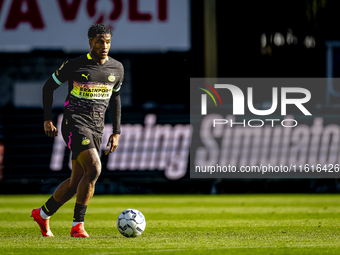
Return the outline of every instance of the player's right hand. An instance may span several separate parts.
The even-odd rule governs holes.
[[[52,120],[47,120],[49,121],[44,121],[44,126],[45,134],[50,137],[54,137],[58,135],[58,131],[56,127],[53,124]]]

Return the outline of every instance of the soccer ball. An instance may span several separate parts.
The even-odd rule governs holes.
[[[136,237],[141,235],[145,229],[146,225],[146,223],[144,215],[139,211],[135,209],[126,209],[118,216],[117,223],[117,227],[119,231],[123,236],[128,237]]]

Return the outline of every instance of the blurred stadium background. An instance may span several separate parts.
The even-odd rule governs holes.
[[[214,193],[257,192],[337,192],[340,188],[338,179],[218,179],[189,179],[189,168],[190,122],[189,117],[190,100],[189,93],[189,77],[340,77],[340,31],[339,0],[236,1],[206,0],[0,0],[0,151],[1,170],[0,193],[52,193],[59,183],[70,175],[69,161],[70,153],[61,138],[48,138],[43,131],[43,113],[41,101],[41,89],[48,77],[66,60],[88,52],[87,28],[94,23],[101,22],[113,27],[113,36],[110,55],[123,63],[125,70],[125,78],[121,92],[122,102],[122,134],[119,147],[116,152],[108,157],[102,155],[103,171],[96,187],[96,193],[102,194],[147,193]],[[334,83],[318,88],[313,88],[314,112],[329,124],[334,124],[338,130],[332,131],[330,142],[339,144],[340,134],[339,109],[340,88]],[[67,89],[65,85],[55,92],[53,113],[55,123],[60,123],[60,116]],[[105,144],[110,128],[110,119],[107,113],[107,127],[102,140]],[[335,155],[340,159],[337,145]]]

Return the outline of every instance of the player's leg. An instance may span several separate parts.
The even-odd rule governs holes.
[[[83,176],[84,175],[84,171],[81,166],[76,160],[72,160],[72,172],[71,177],[60,184],[53,194],[42,207],[37,209],[33,209],[32,214],[31,215],[38,224],[40,226],[42,234],[49,237],[54,236],[50,229],[49,224],[49,219],[61,206],[75,195],[77,188],[78,184]]]
[[[53,195],[54,199],[61,204],[65,203],[69,200],[76,194],[78,185],[84,174],[84,170],[77,160],[72,160],[72,173],[70,178],[66,180],[58,186]]]
[[[91,148],[80,153],[77,160],[84,170],[84,176],[80,181],[77,190],[77,203],[85,205],[89,205],[88,204],[94,194],[95,184],[101,172],[101,163],[98,152],[95,148]]]
[[[95,188],[95,184],[101,172],[101,163],[97,149],[91,148],[81,152],[78,156],[77,160],[84,170],[84,174],[78,185],[77,192],[77,198],[75,207],[74,212],[74,216],[73,227],[71,231],[71,236],[76,237],[88,237],[88,235],[84,229],[84,220],[87,206],[91,199],[94,193]]]

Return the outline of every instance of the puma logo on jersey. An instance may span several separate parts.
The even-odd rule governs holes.
[[[87,76],[84,74],[82,74],[82,77],[85,77],[88,81],[88,77],[90,74],[87,75]]]

